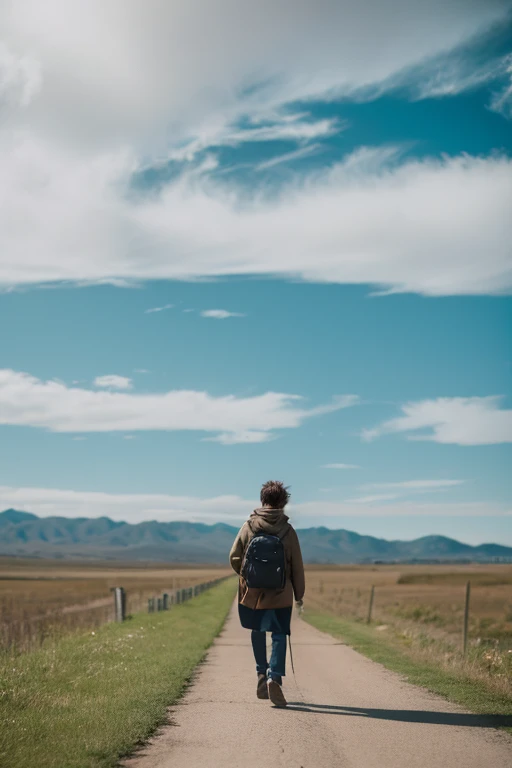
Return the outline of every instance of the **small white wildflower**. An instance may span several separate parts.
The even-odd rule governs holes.
[[[95,633],[94,630],[93,632],[92,630],[91,635],[93,635],[94,637]]]

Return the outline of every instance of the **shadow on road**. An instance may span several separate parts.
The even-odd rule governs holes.
[[[512,727],[512,715],[488,714],[473,714],[410,710],[395,710],[351,707],[327,705],[297,702],[288,702],[288,710],[308,712],[319,714],[326,714],[348,716],[359,716],[393,721],[483,728],[495,728]]]

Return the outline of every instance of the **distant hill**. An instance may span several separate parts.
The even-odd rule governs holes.
[[[72,518],[56,517],[40,518],[30,513],[9,509],[0,514],[0,555],[70,558],[174,562],[224,563],[238,528],[221,523],[209,525],[199,523],[150,521],[134,524],[113,521],[108,518]],[[381,561],[420,561],[431,560],[454,561],[488,561],[498,558],[512,561],[512,548],[493,544],[484,544],[474,547],[443,536],[429,536],[410,541],[389,541],[341,529],[332,530],[321,526],[298,530],[305,562],[335,564]]]

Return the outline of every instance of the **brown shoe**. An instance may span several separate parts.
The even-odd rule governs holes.
[[[257,699],[264,699],[268,700],[269,696],[267,685],[267,680],[265,674],[258,674],[257,687]]]
[[[268,694],[271,701],[274,706],[280,708],[284,708],[287,706],[287,702],[283,693],[281,685],[276,681],[269,678],[267,684],[268,690]]]

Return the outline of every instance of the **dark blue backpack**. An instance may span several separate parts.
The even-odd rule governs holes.
[[[251,540],[246,550],[241,573],[248,587],[253,588],[272,590],[279,590],[284,588],[286,580],[286,567],[284,547],[282,539],[288,534],[289,527],[283,537],[261,533],[254,536]]]

